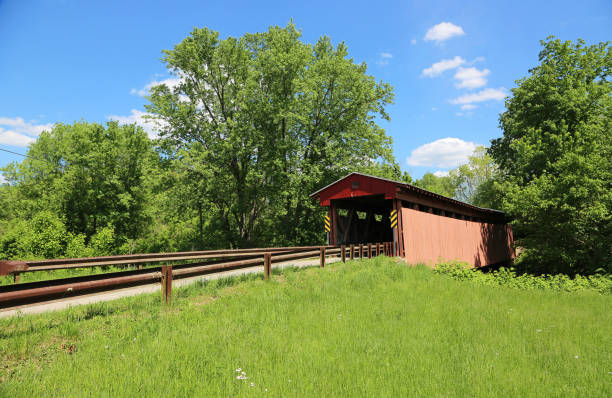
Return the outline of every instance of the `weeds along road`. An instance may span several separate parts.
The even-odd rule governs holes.
[[[160,292],[160,282],[152,284],[118,289],[110,291],[91,294],[74,297],[51,300],[41,303],[37,303],[3,309],[0,309],[0,318],[4,318],[24,314],[33,314],[64,309],[71,306],[88,304],[92,303],[115,300],[124,297],[132,296],[140,294]],[[202,280],[209,280],[246,274],[259,273],[263,272],[262,266],[226,271],[212,274],[196,276],[173,281],[173,288],[178,288]],[[318,266],[320,261],[318,257],[316,258],[273,263],[273,268],[299,267]],[[326,264],[340,261],[340,257],[326,257]]]

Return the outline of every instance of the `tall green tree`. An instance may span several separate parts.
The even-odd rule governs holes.
[[[447,197],[454,197],[456,188],[455,184],[453,180],[450,176],[442,175],[444,176],[438,176],[430,172],[424,174],[421,178],[416,180],[414,183],[415,186]]]
[[[504,210],[513,217],[518,244],[526,248],[525,258],[529,264],[535,264],[535,270],[545,272],[591,272],[602,267],[611,273],[612,233],[611,220],[612,198],[612,84],[609,77],[612,64],[612,48],[609,42],[587,45],[581,39],[575,43],[549,38],[541,43],[543,48],[539,55],[540,64],[529,71],[529,75],[518,81],[506,103],[506,111],[499,117],[504,136],[493,141],[490,153],[503,172],[505,196],[503,202]]]
[[[392,164],[391,140],[376,123],[376,116],[389,120],[385,107],[393,98],[391,87],[367,75],[367,65],[353,62],[344,43],[332,46],[329,37],[322,37],[313,45],[301,42],[301,32],[291,23],[284,27],[270,27],[267,32],[245,35],[239,38],[220,39],[219,34],[206,28],[196,29],[172,50],[164,51],[164,62],[180,83],[174,87],[159,85],[152,89],[148,109],[158,122],[170,157],[179,159],[184,172],[196,175],[199,192],[205,198],[206,212],[216,220],[215,227],[223,231],[224,239],[233,246],[314,242],[322,240],[320,211],[307,195],[349,171],[372,168],[376,163]]]
[[[499,179],[499,170],[492,157],[487,152],[487,148],[480,146],[475,149],[473,154],[468,158],[468,162],[450,171],[449,175],[454,191],[453,197],[459,200],[481,207],[497,209],[501,207],[501,195],[494,182]]]
[[[135,238],[147,222],[143,209],[146,199],[144,177],[147,172],[147,166],[156,155],[151,142],[143,130],[135,126],[121,126],[114,122],[109,122],[106,127],[95,123],[78,122],[73,124],[57,124],[51,131],[43,132],[27,151],[28,157],[19,163],[13,163],[2,170],[9,183],[4,194],[11,198],[10,205],[13,210],[13,217],[23,220],[28,220],[41,211],[49,211],[65,224],[67,231],[73,234],[83,234],[87,240],[105,227],[113,229],[120,241]]]

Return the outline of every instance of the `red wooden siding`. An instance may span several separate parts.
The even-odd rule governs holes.
[[[475,222],[446,217],[407,208],[402,208],[403,230],[406,261],[411,264],[423,263],[433,265],[440,260],[461,260],[478,267],[505,262],[514,258],[512,229],[510,225]]]

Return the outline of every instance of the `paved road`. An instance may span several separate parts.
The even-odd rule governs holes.
[[[124,297],[132,296],[145,293],[160,292],[160,283],[117,289],[107,292],[103,292],[69,298],[65,298],[47,301],[43,303],[38,303],[4,309],[0,309],[0,318],[9,317],[24,314],[32,314],[60,310],[73,306],[113,300]],[[173,282],[173,288],[184,286],[195,282],[199,280],[209,280],[238,275],[256,273],[263,273],[263,266],[258,266],[249,268],[228,271],[212,274],[198,276],[175,280]],[[273,268],[283,268],[291,266],[304,267],[319,265],[319,257],[311,259],[293,260],[281,263],[273,263]],[[339,257],[326,257],[326,264],[340,261]]]

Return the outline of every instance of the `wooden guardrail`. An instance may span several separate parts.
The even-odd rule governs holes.
[[[163,302],[171,302],[172,281],[176,279],[237,269],[264,266],[264,279],[269,279],[273,263],[307,258],[320,257],[320,267],[325,267],[325,257],[340,255],[342,261],[346,261],[347,249],[350,259],[363,258],[366,252],[368,258],[379,255],[392,256],[392,244],[388,242],[354,246],[313,246],[197,251],[188,252],[139,254],[68,259],[58,259],[27,261],[0,261],[0,275],[14,275],[16,283],[21,273],[93,267],[139,265],[139,269],[59,279],[0,286],[0,309],[28,303],[38,302],[96,292],[113,290],[119,288],[161,282]],[[164,264],[156,267],[141,268],[143,264],[160,264]]]

